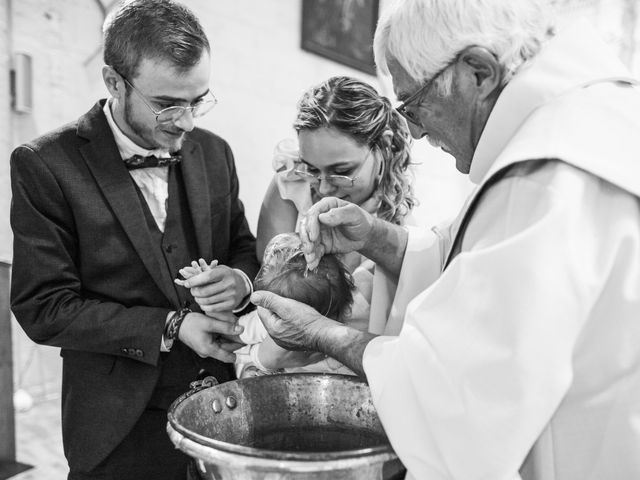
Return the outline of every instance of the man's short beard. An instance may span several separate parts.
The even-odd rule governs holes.
[[[131,110],[129,104],[129,100],[131,95],[131,91],[127,90],[125,98],[124,107],[124,118],[125,122],[137,137],[146,142],[151,143],[148,145],[139,145],[151,150],[159,147],[155,141],[154,141],[152,136],[147,135],[150,131],[144,127],[133,118]]]

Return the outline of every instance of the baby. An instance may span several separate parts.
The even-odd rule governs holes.
[[[335,255],[324,255],[316,269],[309,271],[301,249],[301,241],[297,233],[285,233],[275,236],[267,245],[263,257],[262,267],[254,281],[254,290],[265,290],[306,303],[325,316],[341,322],[349,313],[353,298],[353,280],[342,263]],[[240,336],[241,341],[247,345],[236,352],[236,371],[238,378],[268,373],[302,371],[353,374],[353,372],[332,358],[313,352],[289,351],[277,346],[267,333],[255,310],[237,319],[239,323],[246,328]],[[215,261],[209,266],[203,260],[179,271],[186,278],[210,268],[215,268]]]

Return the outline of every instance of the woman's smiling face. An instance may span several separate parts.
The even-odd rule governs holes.
[[[373,195],[376,184],[376,180],[379,169],[379,161],[375,152],[365,145],[360,145],[351,137],[331,128],[323,127],[312,130],[308,129],[301,129],[298,135],[300,150],[300,159],[309,174],[322,177],[320,182],[312,182],[311,187],[314,200],[329,196],[334,196],[357,204],[361,204]],[[331,175],[337,175],[350,177],[354,179],[353,186],[337,186],[324,178]]]

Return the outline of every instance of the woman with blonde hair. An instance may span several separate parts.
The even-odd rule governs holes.
[[[257,232],[257,255],[261,259],[265,247],[271,238],[280,233],[298,230],[300,220],[310,206],[324,197],[333,196],[355,203],[380,218],[398,225],[403,225],[416,202],[411,185],[411,136],[405,121],[386,97],[380,95],[371,85],[351,77],[341,76],[331,78],[305,91],[298,104],[297,115],[293,125],[298,140],[284,140],[277,145],[273,160],[275,175],[267,189],[260,213]],[[376,333],[398,334],[401,325],[398,321],[388,323],[389,309],[396,286],[381,272],[376,271],[374,263],[356,252],[342,257],[354,277],[356,292],[351,316],[347,321],[351,326]]]

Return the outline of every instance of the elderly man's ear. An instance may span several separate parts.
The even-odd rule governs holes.
[[[502,88],[501,82],[502,80],[503,70],[497,59],[490,51],[485,48],[476,46],[472,46],[467,48],[460,54],[458,62],[458,68],[462,69],[467,80],[467,87],[474,88],[479,99],[486,99],[499,93]]]

